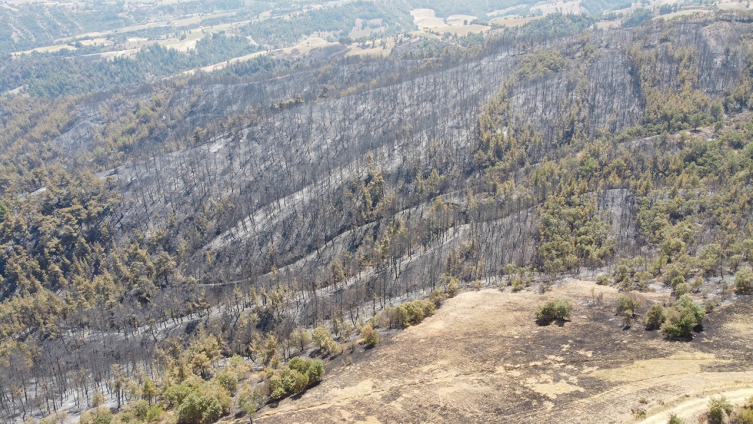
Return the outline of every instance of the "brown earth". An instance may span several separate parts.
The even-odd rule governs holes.
[[[320,384],[301,395],[264,408],[253,418],[255,423],[323,423],[328,422],[380,423],[446,422],[579,423],[666,422],[669,411],[689,410],[691,415],[703,413],[707,396],[722,392],[743,396],[753,387],[753,333],[750,322],[753,304],[749,299],[742,299],[718,309],[704,320],[705,329],[690,342],[665,341],[657,331],[646,331],[640,323],[626,330],[612,311],[617,290],[574,280],[542,295],[529,291],[510,293],[492,289],[463,293],[445,302],[435,315],[418,325],[386,338],[375,349],[354,354],[353,365],[335,367]],[[538,326],[533,319],[536,307],[550,297],[567,298],[575,304],[572,320],[561,325]],[[645,294],[646,299],[655,302],[668,301],[667,295]],[[595,301],[602,292],[603,302]]]

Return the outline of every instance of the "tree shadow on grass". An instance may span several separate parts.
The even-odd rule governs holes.
[[[570,320],[566,319],[538,319],[540,320],[536,320],[536,324],[543,327],[544,326],[548,326],[552,324],[553,324],[559,327],[564,327],[564,326],[566,322],[570,322]]]
[[[316,382],[308,386],[303,390],[302,391],[291,396],[289,397],[294,400],[299,400],[308,390],[321,384],[321,380]]]

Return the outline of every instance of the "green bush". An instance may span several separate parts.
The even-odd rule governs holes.
[[[459,290],[459,284],[457,278],[453,277],[450,277],[445,287],[445,292],[448,298],[450,298],[455,297],[457,293]]]
[[[317,346],[331,355],[337,355],[341,353],[341,349],[338,343],[334,341],[330,335],[329,331],[324,327],[318,327],[313,331],[312,336]]]
[[[646,315],[646,328],[650,330],[659,329],[664,322],[666,318],[664,310],[662,306],[658,304],[653,304],[649,309]]]
[[[305,359],[298,357],[294,357],[289,361],[288,366],[289,368],[302,373],[306,373],[308,369],[312,363],[312,359]]]
[[[183,402],[193,391],[191,387],[185,383],[181,383],[183,384],[175,385],[170,387],[165,391],[164,398],[170,406],[175,407],[180,406]]]
[[[379,335],[378,331],[374,329],[369,325],[364,326],[361,332],[361,338],[363,339],[363,343],[368,347],[372,347],[376,346],[379,342]]]
[[[279,370],[276,370],[269,380],[271,392],[271,397],[276,400],[301,392],[308,386],[309,382],[308,375],[283,365]]]
[[[94,420],[94,424],[110,424],[112,420],[112,415],[110,414],[101,414]]]
[[[542,324],[548,324],[555,320],[565,320],[569,318],[573,308],[572,304],[568,301],[559,299],[550,299],[541,306],[538,309],[536,313],[536,321]]]
[[[686,284],[686,280],[685,279],[682,275],[678,275],[671,279],[671,286],[673,290],[674,292],[679,284]]]
[[[146,420],[147,415],[149,408],[149,403],[144,400],[139,400],[133,404],[130,408],[138,419],[143,421]]]
[[[435,303],[428,300],[415,300],[415,301],[404,303],[389,311],[390,325],[394,328],[406,328],[411,325],[416,325],[423,321],[423,319],[433,314],[436,309]]]
[[[233,371],[224,370],[215,377],[218,383],[226,390],[231,394],[236,393],[238,386],[238,377]]]
[[[260,388],[256,387],[252,389],[248,384],[244,384],[244,385],[239,392],[238,397],[238,404],[239,408],[249,415],[254,413],[269,399],[265,392],[266,384]]]
[[[680,297],[690,292],[690,287],[687,283],[683,282],[678,284],[677,285],[674,289],[674,294],[678,297]]]
[[[723,396],[719,398],[713,398],[709,400],[708,420],[709,424],[721,424],[725,422],[725,418],[729,416],[733,412],[733,407],[731,403]]]
[[[661,332],[668,337],[674,339],[691,338],[693,329],[701,325],[705,314],[705,309],[695,303],[689,295],[683,295],[667,312],[666,320],[661,327]]]
[[[597,285],[608,285],[609,283],[609,279],[608,275],[604,274],[602,274],[598,276],[596,282]]]
[[[745,268],[740,270],[736,273],[735,280],[735,288],[737,293],[746,295],[753,294],[753,271],[749,269]]]
[[[178,419],[179,423],[188,424],[210,424],[216,421],[221,417],[223,408],[220,402],[216,397],[208,395],[202,395],[195,393],[190,393],[183,401],[178,411]]]
[[[309,378],[309,384],[313,384],[317,383],[322,380],[324,375],[325,371],[322,360],[316,358],[309,367],[307,371],[307,375]]]
[[[448,298],[448,296],[443,290],[437,289],[431,293],[428,300],[434,303],[436,307],[440,307],[442,302],[447,298]]]
[[[638,310],[642,306],[642,301],[636,293],[630,292],[632,293],[623,294],[619,296],[617,300],[616,311],[617,315],[633,317]]]
[[[736,413],[736,424],[753,424],[753,409],[749,406],[745,407],[740,407]]]
[[[675,414],[671,414],[670,417],[670,418],[667,424],[684,424],[684,421],[681,419]]]
[[[157,421],[162,417],[163,410],[162,407],[161,407],[157,405],[153,405],[155,406],[151,406],[147,412],[145,419],[149,423]]]

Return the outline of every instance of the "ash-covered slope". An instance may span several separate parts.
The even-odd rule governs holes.
[[[127,228],[144,224],[152,216],[164,223],[171,214],[189,222],[204,201],[224,199],[232,206],[210,227],[218,235],[204,245],[185,271],[207,283],[250,281],[274,267],[280,268],[304,258],[318,271],[306,275],[314,280],[325,279],[330,258],[359,248],[367,236],[376,238],[397,215],[418,225],[426,221],[433,200],[440,198],[457,206],[456,222],[464,222],[466,180],[474,171],[473,157],[478,147],[477,118],[487,102],[505,86],[509,100],[506,119],[513,125],[528,128],[539,135],[538,158],[554,155],[565,139],[580,131],[588,137],[597,137],[601,130],[617,133],[641,123],[644,117],[646,70],[636,63],[638,54],[652,55],[651,85],[658,90],[680,90],[678,76],[683,70],[676,51],[692,51],[695,58],[691,66],[693,87],[713,99],[734,86],[745,65],[745,51],[739,37],[750,29],[747,23],[707,20],[654,24],[635,30],[619,29],[524,46],[499,45],[481,57],[458,65],[431,70],[341,98],[310,97],[325,88],[301,76],[286,83],[284,90],[272,84],[266,97],[249,93],[257,86],[216,85],[203,88],[197,112],[208,116],[242,108],[261,98],[284,98],[305,92],[302,103],[285,110],[264,110],[253,123],[217,136],[201,146],[156,157],[118,170],[118,183],[127,200],[120,223]],[[510,230],[504,225],[492,232],[481,231],[484,239],[500,241],[515,253],[506,260],[526,264],[536,256],[532,244],[527,254],[516,242],[504,243]],[[556,71],[522,74],[520,68],[528,65],[527,58],[558,51],[563,62]],[[362,192],[377,171],[384,181],[382,197],[365,206]],[[530,236],[535,226],[521,210],[519,219],[505,213],[492,214],[488,226],[497,219],[513,220],[515,228],[527,228]],[[419,180],[429,178],[435,169],[443,181],[430,192],[419,188]],[[381,64],[374,63],[370,69],[374,74]]]

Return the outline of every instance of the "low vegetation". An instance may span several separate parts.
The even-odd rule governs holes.
[[[555,320],[560,321],[568,320],[573,309],[572,303],[566,300],[558,299],[550,299],[538,308],[536,312],[536,321],[541,325],[549,324]]]
[[[692,331],[701,328],[705,314],[704,308],[694,302],[689,295],[684,295],[676,301],[674,305],[666,310],[666,320],[661,326],[661,333],[671,339],[687,339],[692,338]]]
[[[367,325],[362,328],[360,336],[363,341],[364,345],[370,348],[376,346],[379,342],[379,335],[378,330],[374,329],[371,325]]]

